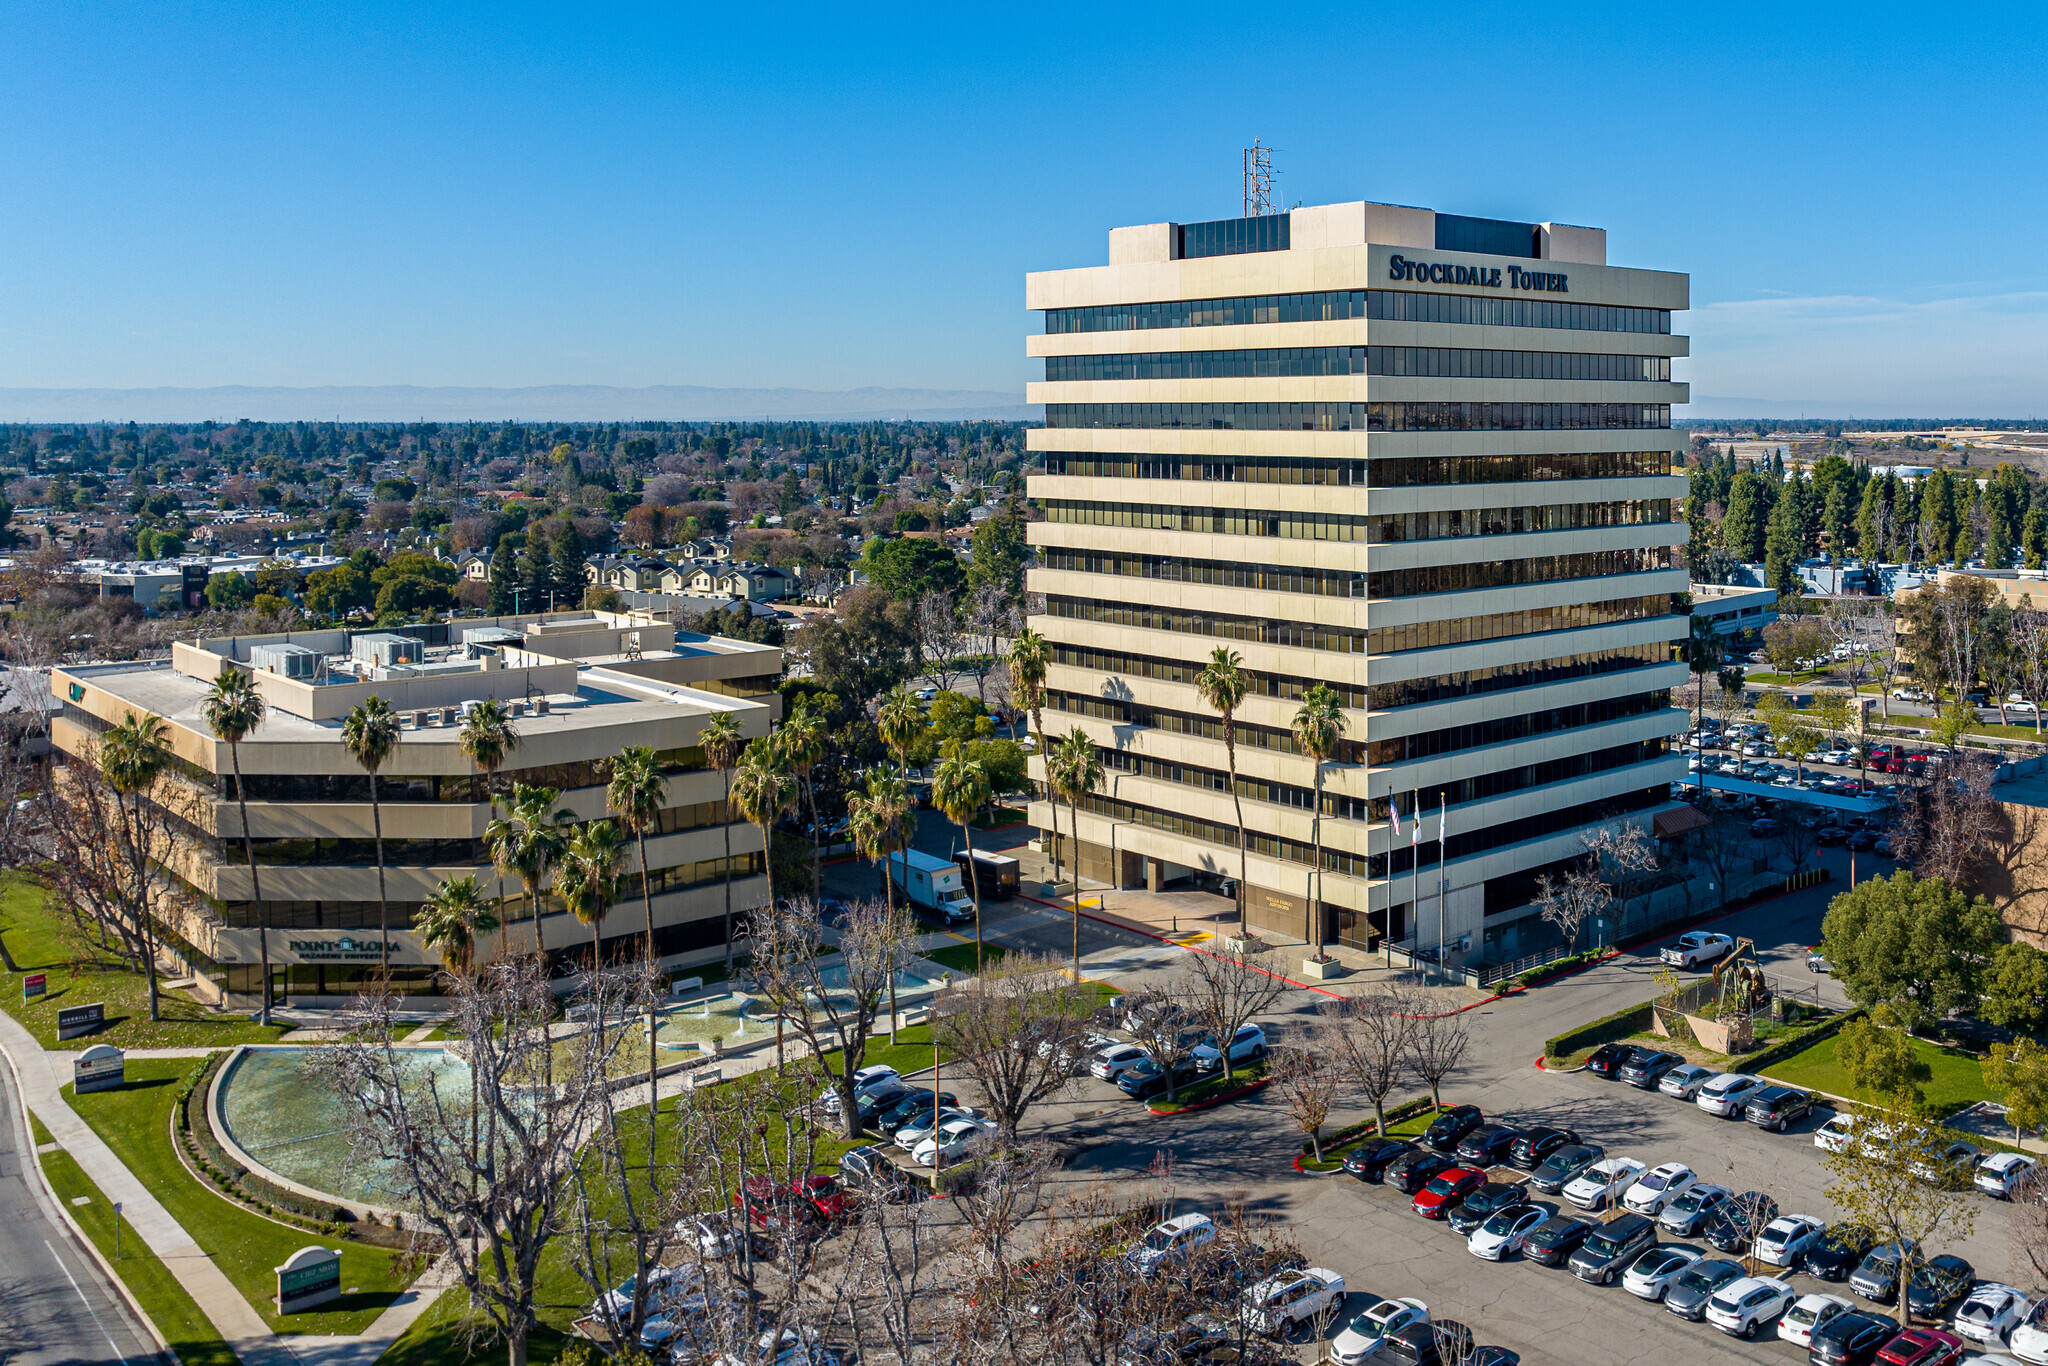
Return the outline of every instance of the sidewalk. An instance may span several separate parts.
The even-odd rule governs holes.
[[[13,1017],[0,1012],[0,1046],[14,1065],[25,1103],[61,1148],[68,1152],[108,1200],[120,1203],[122,1220],[155,1253],[246,1366],[370,1366],[425,1309],[446,1282],[447,1269],[438,1263],[359,1337],[282,1337],[276,1334],[215,1263],[62,1097],[60,1066],[67,1066],[75,1054],[43,1050]],[[180,1056],[205,1050],[134,1050],[134,1055]]]

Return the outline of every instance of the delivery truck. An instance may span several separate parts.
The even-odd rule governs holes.
[[[962,870],[950,860],[913,850],[889,854],[888,875],[910,903],[951,924],[971,921],[974,917],[974,904],[965,888]]]
[[[1021,865],[1016,858],[978,849],[973,852],[972,859],[980,896],[984,901],[1013,899],[1019,893]],[[953,862],[964,873],[968,871],[969,855],[965,850],[953,854]]]

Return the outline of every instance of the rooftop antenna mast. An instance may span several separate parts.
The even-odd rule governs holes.
[[[1256,137],[1253,145],[1243,150],[1243,217],[1267,216],[1273,213],[1272,194],[1274,173],[1271,166],[1271,149],[1263,146]]]

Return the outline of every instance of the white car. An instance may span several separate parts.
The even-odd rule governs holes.
[[[647,1301],[651,1309],[670,1297],[678,1297],[695,1289],[703,1277],[703,1268],[697,1263],[685,1263],[678,1266],[655,1266],[646,1273]],[[601,1319],[607,1306],[615,1318],[622,1321],[629,1316],[639,1277],[629,1277],[593,1303],[591,1313]]]
[[[1839,1112],[1814,1131],[1813,1145],[1828,1152],[1842,1152],[1848,1147],[1857,1118],[1853,1113]]]
[[[1687,1101],[1693,1101],[1701,1088],[1720,1074],[1709,1068],[1694,1064],[1684,1064],[1666,1073],[1659,1083],[1659,1090],[1662,1094]]]
[[[1169,1219],[1153,1227],[1129,1254],[1132,1264],[1141,1274],[1150,1275],[1169,1262],[1185,1257],[1195,1250],[1214,1241],[1218,1233],[1210,1216],[1192,1212]]]
[[[858,1069],[854,1075],[853,1088],[857,1096],[884,1084],[901,1080],[896,1068],[886,1065],[872,1065]],[[820,1104],[837,1104],[839,1096],[836,1086],[828,1086],[820,1095]]]
[[[1797,1296],[1792,1287],[1784,1280],[1767,1277],[1744,1277],[1731,1283],[1709,1299],[1705,1314],[1706,1321],[1725,1332],[1744,1338],[1753,1337],[1758,1326],[1787,1310]]]
[[[676,1344],[677,1337],[713,1315],[734,1309],[749,1302],[744,1291],[710,1287],[697,1293],[664,1302],[661,1312],[650,1317],[643,1326],[640,1340],[642,1348],[650,1353],[667,1345]]]
[[[2002,1341],[2011,1331],[2027,1318],[2030,1304],[2026,1296],[2014,1287],[2002,1283],[1980,1282],[1954,1313],[1953,1324],[1957,1333],[1978,1343],[1994,1343]]]
[[[1643,1300],[1658,1301],[1676,1280],[1701,1259],[1701,1254],[1689,1249],[1670,1246],[1653,1246],[1642,1252],[1624,1275],[1622,1283],[1624,1289]]]
[[[1840,1296],[1821,1293],[1811,1293],[1800,1297],[1780,1319],[1777,1332],[1780,1339],[1810,1350],[1814,1331],[1853,1308],[1852,1302]]]
[[[1652,1216],[1658,1215],[1669,1201],[1676,1198],[1697,1183],[1698,1178],[1692,1169],[1681,1163],[1664,1163],[1642,1175],[1623,1197],[1622,1203],[1629,1210]]]
[[[895,1146],[912,1152],[930,1137],[934,1130],[952,1121],[977,1118],[975,1112],[969,1107],[945,1107],[930,1114],[924,1115],[901,1126],[892,1140]]]
[[[2034,1304],[2024,1321],[2010,1331],[2007,1340],[2008,1350],[2016,1357],[2035,1366],[2048,1366],[2048,1296]]]
[[[1695,931],[1682,934],[1676,943],[1661,950],[1659,956],[1661,963],[1671,966],[1689,969],[1715,960],[1734,950],[1734,941],[1729,935]]]
[[[1855,764],[1855,755],[1850,751],[1843,749],[1835,749],[1824,752],[1817,756],[1818,761],[1824,764],[1834,766],[1849,766]]]
[[[1519,1205],[1494,1213],[1468,1236],[1468,1251],[1485,1260],[1503,1261],[1520,1251],[1525,1235],[1551,1217],[1546,1209],[1533,1205]]]
[[[1089,1065],[1089,1074],[1098,1079],[1113,1082],[1125,1071],[1147,1057],[1146,1051],[1132,1043],[1119,1042],[1099,1051]]]
[[[1695,1100],[1696,1106],[1707,1113],[1723,1117],[1741,1117],[1748,1102],[1766,1084],[1761,1077],[1748,1074],[1730,1073],[1716,1078],[1701,1088]]]
[[[1368,1300],[1336,1323],[1331,1343],[1331,1358],[1341,1366],[1359,1366],[1376,1356],[1387,1339],[1401,1330],[1415,1324],[1431,1322],[1429,1312],[1421,1301],[1413,1299]]]
[[[2005,706],[2006,710],[2030,715],[2035,713],[2037,709],[2033,702],[2024,698],[2008,698]]]
[[[1776,1267],[1789,1269],[1796,1268],[1804,1254],[1819,1247],[1825,1238],[1826,1226],[1821,1221],[1810,1216],[1794,1214],[1779,1217],[1767,1225],[1756,1237],[1753,1251],[1757,1260]]]
[[[1622,1197],[1645,1171],[1644,1164],[1633,1159],[1616,1157],[1603,1159],[1563,1188],[1562,1193],[1565,1198],[1581,1208],[1591,1210],[1604,1209],[1613,1201]]]
[[[991,1131],[991,1127],[976,1119],[964,1117],[947,1121],[932,1135],[912,1149],[912,1162],[922,1166],[943,1165],[944,1162],[965,1156],[975,1144]]]
[[[2037,1159],[2014,1153],[1999,1152],[1988,1156],[1980,1162],[1973,1177],[1973,1183],[1978,1189],[1996,1197],[2009,1199],[2020,1181],[2028,1174],[2037,1170]]]
[[[1230,1061],[1235,1066],[1258,1060],[1267,1054],[1267,1040],[1261,1027],[1255,1024],[1247,1024],[1238,1028],[1231,1038]],[[1196,1045],[1191,1054],[1205,1070],[1219,1070],[1222,1065],[1222,1054],[1211,1042]]]
[[[1267,1336],[1278,1336],[1295,1324],[1310,1320],[1342,1304],[1345,1282],[1341,1274],[1327,1268],[1313,1267],[1305,1270],[1285,1271],[1271,1276],[1252,1287],[1241,1312],[1241,1320],[1254,1331]]]

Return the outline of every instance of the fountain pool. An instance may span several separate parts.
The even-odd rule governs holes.
[[[760,1007],[760,1003],[744,992],[729,991],[663,1009],[655,1040],[658,1048],[673,1051],[700,1051],[716,1037],[729,1049],[774,1035],[774,1024]],[[906,970],[896,974],[897,1003],[900,1009],[933,993],[942,985],[938,978]],[[846,976],[843,964],[833,963],[820,969],[820,980],[829,995],[844,988]]]

